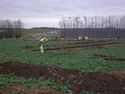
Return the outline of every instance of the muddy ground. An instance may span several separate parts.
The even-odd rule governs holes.
[[[71,85],[71,89],[73,92],[73,94],[80,94],[81,91],[85,90],[89,91],[93,91],[96,94],[98,92],[100,92],[102,94],[125,94],[125,72],[109,73],[83,73],[77,70],[64,69],[60,68],[52,67],[47,67],[40,65],[27,64],[19,62],[10,61],[2,64],[0,64],[0,74],[14,74],[14,75],[26,78],[31,77],[38,77],[40,76],[44,78],[45,79],[51,79],[57,82],[57,83],[61,83],[65,81],[69,83]],[[45,94],[43,93],[37,93],[40,94]],[[49,93],[44,93],[47,94]],[[56,93],[59,94],[61,93]],[[50,92],[49,94],[51,94]],[[56,94],[55,92],[54,94]]]

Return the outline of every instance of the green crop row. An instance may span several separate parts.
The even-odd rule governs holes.
[[[60,90],[64,93],[66,93],[71,92],[70,87],[67,83],[57,84],[55,81],[51,80],[42,80],[44,79],[40,77],[38,78],[30,78],[26,79],[12,75],[0,75],[0,88],[4,88],[4,86],[13,85],[22,85],[27,87],[31,89],[34,88],[48,88],[49,90],[49,88],[53,89]]]
[[[42,54],[38,51],[32,51],[32,49],[24,49],[23,46],[28,45],[37,45],[37,41],[32,41],[14,40],[0,40],[0,63],[2,63],[6,61],[18,61],[26,63],[39,64],[41,64],[47,66],[54,66],[62,68],[72,69],[76,69],[85,72],[102,72],[119,71],[124,71],[125,69],[125,61],[108,61],[104,60],[101,58],[95,58],[94,55],[96,54],[100,54],[110,56],[122,57],[123,59],[125,56],[125,45],[119,48],[115,48],[99,49],[84,51],[64,51],[66,52],[61,51],[45,52],[46,53]],[[120,62],[122,63],[119,63]]]

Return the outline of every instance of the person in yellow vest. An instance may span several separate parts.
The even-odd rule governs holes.
[[[40,40],[40,52],[43,53],[44,53],[44,51],[43,44],[48,41],[48,38],[44,37],[43,36]]]

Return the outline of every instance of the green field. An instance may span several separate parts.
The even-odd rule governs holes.
[[[0,63],[4,63],[3,62],[12,60],[13,61],[21,61],[26,63],[41,64],[48,66],[54,66],[71,69],[77,69],[84,72],[84,71],[87,72],[104,71],[110,71],[121,70],[125,70],[125,64],[123,63],[119,63],[116,61],[106,61],[101,59],[97,59],[93,58],[94,56],[94,54],[101,54],[108,55],[112,56],[125,57],[125,50],[124,43],[122,47],[118,48],[100,49],[102,50],[97,49],[95,50],[81,51],[59,52],[61,51],[48,52],[44,54],[42,54],[38,51],[35,52],[30,49],[24,49],[23,46],[28,45],[38,46],[39,41],[32,41],[14,40],[0,40]]]
[[[0,40],[0,63],[3,63],[7,61],[17,61],[26,63],[37,64],[41,64],[47,66],[52,66],[61,68],[72,69],[76,69],[83,72],[106,72],[121,71],[125,71],[125,61],[109,61],[101,59],[95,58],[94,57],[95,54],[98,54],[110,56],[120,57],[124,58],[125,56],[125,43],[123,42],[121,47],[117,48],[98,49],[93,50],[75,51],[56,51],[50,52],[48,51],[43,54],[42,54],[38,51],[32,51],[32,49],[24,49],[23,47],[27,45],[38,46],[39,41],[32,41],[16,40],[12,39],[12,40],[7,39],[4,39]],[[61,90],[65,93],[69,91],[70,90],[70,86],[66,83],[61,84],[61,85],[54,82],[55,81],[49,80],[43,81],[43,79],[41,78],[33,78],[25,79],[11,75],[0,75],[0,86],[2,86],[14,84],[18,84],[20,83],[25,85],[31,88],[36,87],[44,87],[56,89],[60,89]],[[54,44],[52,42],[48,42],[48,46],[50,44]],[[37,49],[38,49],[38,47],[34,48]],[[34,82],[37,81],[38,79],[38,82]],[[87,94],[86,92],[85,94]]]

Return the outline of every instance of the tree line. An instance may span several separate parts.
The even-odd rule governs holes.
[[[87,17],[89,16],[84,16],[82,17],[63,17],[59,23],[60,27],[60,28],[65,29],[75,29],[90,28],[120,28],[124,29],[125,27],[125,16],[95,16]]]
[[[8,19],[6,20],[0,20],[0,38],[20,38],[22,35],[22,30],[24,25],[21,20],[15,20],[13,21]]]

